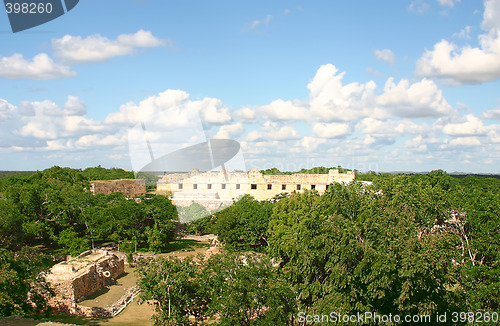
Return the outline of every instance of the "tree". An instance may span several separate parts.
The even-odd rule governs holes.
[[[267,233],[269,217],[272,211],[272,203],[268,201],[258,201],[249,195],[245,195],[231,206],[215,214],[216,216],[216,224],[215,229],[220,241],[224,243],[228,249],[235,250],[260,250],[267,245]]]
[[[296,308],[294,301],[294,294],[289,286],[277,275],[277,269],[266,256],[249,253],[245,254],[232,253],[227,255],[215,255],[208,258],[186,258],[182,259],[169,257],[159,258],[146,262],[142,262],[139,268],[141,295],[143,299],[154,300],[157,304],[157,313],[154,318],[156,325],[186,325],[190,324],[189,316],[200,322],[204,320],[213,320],[222,325],[291,325]]]
[[[33,313],[39,313],[45,310],[45,297],[43,291],[46,291],[39,277],[39,273],[47,268],[48,263],[44,257],[32,249],[24,248],[17,252],[12,252],[5,249],[0,249],[0,316],[9,316],[15,314],[19,315]]]

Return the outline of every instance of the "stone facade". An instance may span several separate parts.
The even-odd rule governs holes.
[[[139,179],[122,179],[118,180],[109,180],[91,181],[91,191],[94,195],[100,193],[107,195],[115,192],[119,192],[123,193],[126,197],[144,196],[146,193],[146,187],[145,180]]]
[[[89,250],[76,258],[68,261],[59,263],[53,266],[50,271],[44,278],[54,291],[55,296],[49,300],[48,304],[57,311],[69,311],[73,310],[77,307],[76,303],[82,301],[88,296],[101,289],[124,272],[124,260],[104,250]]]
[[[290,175],[264,175],[254,168],[248,172],[229,172],[225,169],[218,171],[201,172],[197,170],[187,173],[180,173],[166,174],[157,184],[157,192],[171,192],[174,203],[181,206],[187,206],[194,201],[205,206],[209,205],[213,206],[231,204],[232,200],[248,193],[258,200],[270,199],[281,193],[287,193],[295,191],[300,192],[314,189],[322,195],[330,184],[338,182],[343,183],[348,183],[354,180],[355,176],[354,172],[341,173],[336,169],[331,169],[328,174],[302,174],[298,173]]]

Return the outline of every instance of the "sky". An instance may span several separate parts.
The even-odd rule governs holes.
[[[55,165],[82,168],[98,165],[138,170],[153,159],[212,138],[231,139],[239,142],[241,150],[227,166],[240,169],[275,167],[290,171],[319,166],[341,166],[366,172],[445,170],[449,172],[500,173],[500,0],[276,1],[244,1],[82,0],[70,12],[50,22],[22,32],[12,33],[6,11],[0,13],[0,170],[42,170]]]

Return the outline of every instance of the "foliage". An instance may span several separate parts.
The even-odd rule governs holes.
[[[178,209],[179,218],[182,223],[186,223],[198,220],[209,215],[210,213],[205,207],[193,201],[189,206],[184,207],[180,207],[180,206],[176,209]]]
[[[280,170],[276,168],[272,168],[264,170],[259,171],[265,175],[290,175],[295,173],[308,174],[328,174],[330,169],[338,169],[340,174],[341,173],[345,173],[352,170],[344,168],[343,169],[340,165],[336,167],[314,167],[310,169],[307,169],[303,168],[300,170],[296,172],[288,171],[280,171]]]
[[[156,173],[148,172],[139,172],[135,174],[135,179],[144,179],[148,190],[152,190],[156,189],[157,185],[157,183],[160,178]]]
[[[187,223],[186,226],[186,233],[191,234],[200,235],[212,233],[217,233],[217,230],[215,229],[216,223],[216,216],[214,215],[209,215],[202,218]]]
[[[125,171],[125,170],[117,168],[108,169],[104,168],[99,165],[98,167],[88,168],[82,171],[83,176],[87,179],[92,181],[97,180],[107,180],[128,179],[134,179],[135,177],[134,172]]]
[[[139,202],[125,197],[120,193],[91,195],[89,178],[111,178],[128,176],[129,172],[118,169],[107,170],[100,167],[87,169],[83,171],[67,168],[54,167],[28,176],[23,176],[7,179],[3,192],[5,200],[0,200],[0,243],[7,248],[16,249],[23,245],[42,245],[49,248],[65,248],[73,255],[95,246],[95,242],[107,242],[111,241],[121,244],[133,243],[134,252],[137,247],[149,247],[153,250],[160,251],[175,237],[174,232],[178,218],[175,207],[168,198],[161,196],[149,196]]]
[[[0,316],[7,316],[15,314],[39,313],[45,309],[45,302],[43,292],[43,285],[38,277],[39,273],[48,266],[48,262],[38,253],[28,248],[24,248],[16,253],[5,249],[0,249]]]
[[[268,201],[257,201],[247,193],[231,206],[215,214],[216,215],[215,226],[215,230],[219,237],[219,240],[225,243],[227,249],[234,250],[260,250],[267,245],[267,233],[268,221],[272,211],[272,203]]]
[[[213,320],[217,319],[218,324],[225,325],[289,325],[295,309],[294,302],[294,294],[289,286],[278,277],[277,270],[266,256],[247,253],[243,254],[214,255],[206,259],[201,257],[180,259],[176,258],[161,258],[148,262],[143,262],[139,269],[141,294],[144,299],[155,300],[159,313],[155,315],[155,325],[186,325],[191,323],[189,316],[193,316],[197,322],[209,319]]]

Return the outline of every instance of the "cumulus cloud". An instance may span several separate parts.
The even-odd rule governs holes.
[[[0,58],[0,77],[11,79],[27,79],[42,80],[55,79],[76,76],[76,72],[72,71],[69,66],[55,63],[46,53],[37,54],[32,60],[26,60],[22,54],[15,54],[9,57],[4,57]]]
[[[481,145],[481,141],[476,137],[457,137],[459,138],[452,139],[449,143],[449,145],[446,145],[442,146],[443,148],[450,147],[474,147],[479,146]]]
[[[192,102],[193,105],[197,110],[202,118],[203,122],[208,124],[221,125],[230,122],[232,118],[231,119],[230,111],[229,107],[225,106],[220,99],[212,98],[205,98],[200,101],[196,101]]]
[[[62,137],[69,137],[81,135],[87,133],[93,133],[102,131],[104,127],[101,123],[84,117],[85,111],[85,104],[77,97],[73,96],[69,96],[67,102],[61,107],[49,100],[41,101],[26,101],[22,102],[19,112],[22,125],[17,132],[22,136],[37,138],[43,140],[53,140]]]
[[[268,105],[265,105],[258,108],[258,112],[262,115],[264,119],[275,120],[308,120],[310,117],[310,113],[306,106],[302,104],[297,101],[294,102],[290,101],[286,101],[279,99],[272,102]]]
[[[345,123],[316,123],[313,127],[313,136],[320,138],[337,138],[345,136],[350,134],[351,132],[349,124]]]
[[[454,44],[444,39],[434,45],[433,50],[426,50],[420,59],[418,59],[416,72],[418,75],[445,79],[455,84],[473,84],[486,82],[496,80],[500,77],[500,0],[486,0],[482,28],[487,32],[479,36],[479,47],[474,47],[467,45],[461,48]]]
[[[375,57],[379,60],[382,61],[392,64],[396,63],[395,62],[395,56],[393,52],[389,49],[385,49],[379,50],[377,48],[374,52]]]
[[[133,54],[137,48],[149,48],[161,46],[168,44],[172,44],[171,41],[161,40],[152,35],[150,31],[140,30],[133,34],[121,34],[115,40],[111,40],[98,34],[89,36],[85,38],[78,36],[66,35],[61,38],[52,40],[52,47],[56,57],[65,62],[74,63],[97,62],[102,62],[114,57]]]
[[[306,160],[315,166],[345,163],[345,158],[394,166],[408,160],[415,162],[461,162],[465,159],[462,154],[464,147],[471,155],[480,150],[482,159],[497,162],[493,154],[500,141],[500,128],[493,124],[487,125],[480,119],[494,119],[500,116],[498,108],[479,114],[462,116],[461,111],[449,105],[438,86],[430,79],[425,78],[411,82],[405,78],[399,81],[389,78],[382,89],[378,89],[374,81],[343,84],[344,72],[340,72],[333,64],[320,66],[308,86],[310,93],[308,99],[294,100],[277,99],[266,105],[247,107],[233,110],[219,99],[210,97],[194,101],[186,91],[172,89],[147,97],[137,103],[126,103],[102,120],[94,120],[86,117],[86,104],[78,97],[70,95],[63,105],[50,101],[23,101],[18,107],[0,99],[0,151],[17,151],[37,148],[36,153],[50,153],[55,156],[70,151],[77,156],[100,151],[100,157],[119,157],[130,162],[137,171],[156,158],[185,147],[205,142],[209,134],[217,138],[242,139],[241,144],[249,168],[259,164],[275,164],[281,162],[294,162]],[[369,170],[375,167],[365,165]]]
[[[356,120],[369,114],[370,109],[375,102],[375,94],[376,84],[372,81],[365,83],[367,84],[351,83],[344,86],[342,80],[346,72],[338,73],[339,71],[333,64],[328,64],[320,67],[312,81],[307,86],[310,91],[310,97],[309,102],[312,115],[324,122]]]
[[[244,123],[254,123],[258,121],[257,116],[256,110],[252,108],[246,107],[243,108],[238,110],[233,113],[233,116],[240,121]]]
[[[241,122],[233,124],[221,126],[218,131],[214,138],[223,139],[234,139],[239,137],[243,133],[245,128]]]
[[[463,39],[469,39],[471,38],[470,35],[472,27],[468,25],[465,27],[457,33],[455,33],[454,32],[453,37]]]
[[[301,135],[297,131],[294,125],[282,125],[276,122],[267,121],[261,126],[261,130],[253,130],[248,133],[245,139],[246,142],[265,142],[284,141],[300,139]]]
[[[472,114],[468,114],[465,118],[463,122],[457,123],[450,123],[445,125],[442,130],[444,134],[455,136],[470,136],[483,135],[487,132],[487,128],[484,126],[483,121],[478,118]]]
[[[482,115],[483,118],[488,119],[493,119],[500,120],[500,106],[497,108],[485,111]]]
[[[446,115],[451,113],[451,107],[442,94],[442,92],[434,82],[428,79],[424,79],[411,85],[408,79],[402,79],[397,85],[392,77],[387,80],[384,89],[384,93],[377,98],[377,103],[386,108],[392,113],[397,116],[410,118],[435,117]]]

